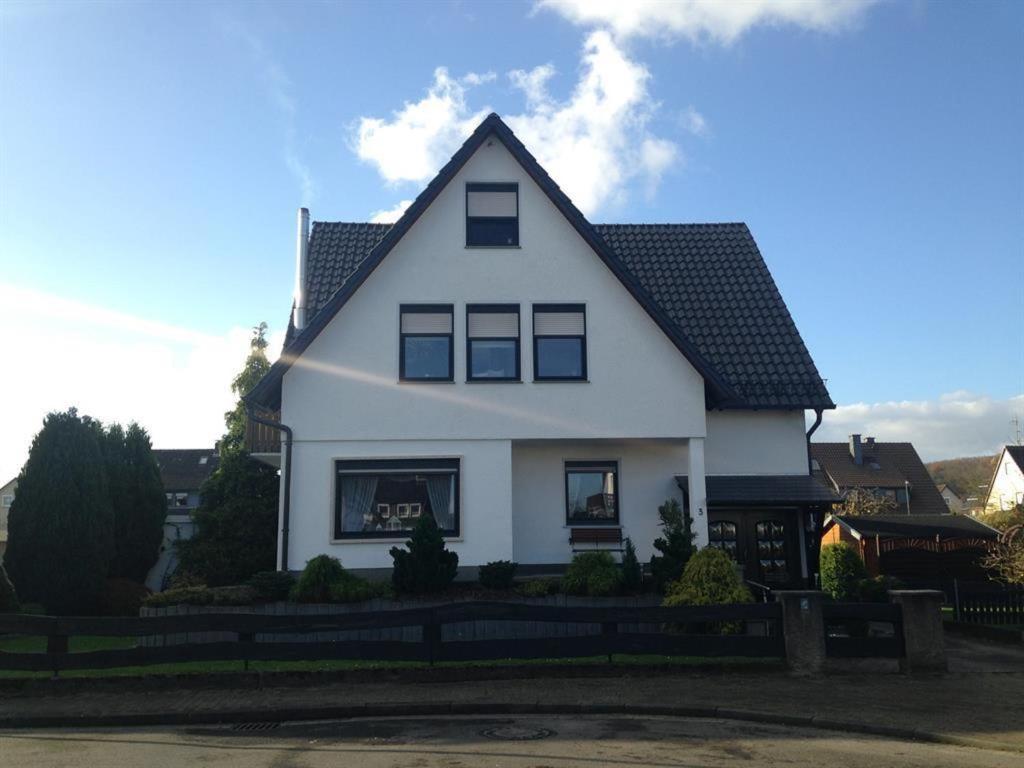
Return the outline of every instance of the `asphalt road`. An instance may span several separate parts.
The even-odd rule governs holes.
[[[262,725],[246,730],[230,727],[10,731],[0,732],[0,764],[3,768],[140,766],[164,768],[204,765],[244,768],[311,768],[347,766],[362,768],[468,768],[475,766],[527,768],[677,766],[709,768],[734,765],[804,767],[841,766],[845,768],[1022,768],[1024,755],[805,729],[705,719],[647,718],[622,716],[558,717],[525,716],[515,717],[385,718]]]

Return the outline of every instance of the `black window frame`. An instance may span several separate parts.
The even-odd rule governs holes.
[[[520,219],[519,186],[518,182],[467,182],[465,186],[465,243],[467,248],[520,248]],[[471,242],[471,219],[492,221],[497,220],[504,220],[512,217],[470,217],[469,212],[469,198],[470,192],[514,192],[516,199],[515,231],[513,243],[479,243]]]
[[[621,491],[618,460],[587,460],[565,461],[563,465],[564,485],[564,501],[565,523],[567,527],[577,528],[594,527],[621,527],[621,505],[620,501]],[[614,496],[614,518],[607,520],[576,520],[571,517],[569,506],[569,478],[570,472],[583,470],[598,471],[606,471],[610,469],[613,474],[615,491]]]
[[[501,304],[466,304],[466,382],[521,382],[522,378],[521,361],[521,342],[522,330],[521,309],[520,305],[515,303]],[[511,377],[497,377],[473,376],[472,355],[472,341],[515,341],[515,374]],[[497,313],[512,313],[516,314],[518,336],[514,338],[510,337],[470,337],[469,320],[470,314]]]
[[[587,342],[587,318],[586,305],[581,303],[543,303],[532,305],[533,337],[533,381],[538,382],[575,382],[588,381]],[[542,376],[539,372],[539,342],[543,339],[566,340],[580,340],[581,362],[581,376]],[[538,336],[536,332],[536,314],[540,313],[561,312],[580,312],[583,316],[583,335],[550,335]]]
[[[430,473],[445,474],[450,472],[454,475],[453,494],[453,512],[454,528],[441,530],[444,539],[458,539],[461,534],[461,459],[449,457],[401,459],[334,459],[335,488],[332,527],[332,541],[368,539],[408,539],[412,533],[411,529],[392,531],[342,531],[342,484],[339,476],[343,474],[364,475],[426,474]]]
[[[400,382],[421,383],[449,383],[454,382],[454,304],[400,304],[399,309],[399,378]],[[446,378],[421,377],[411,377],[406,375],[406,355],[405,344],[406,338],[436,338],[446,336],[448,341],[448,374]],[[402,317],[406,314],[438,314],[447,312],[451,319],[450,330],[449,334],[429,333],[403,333],[402,328]]]

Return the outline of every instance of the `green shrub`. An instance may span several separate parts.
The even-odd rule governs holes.
[[[14,613],[19,611],[20,605],[14,586],[8,577],[1,561],[0,563],[0,613]]]
[[[643,578],[641,565],[637,557],[635,548],[630,538],[628,536],[624,542],[624,552],[621,565],[622,575],[622,585],[625,590],[632,592],[639,591],[642,585]]]
[[[342,582],[349,576],[338,559],[327,555],[318,555],[308,561],[306,565],[290,593],[291,599],[297,602],[312,603],[330,602],[332,587]]]
[[[578,553],[569,565],[563,580],[563,586],[566,594],[597,596],[609,596],[617,593],[621,584],[622,575],[611,554],[604,551]]]
[[[214,606],[243,606],[252,605],[256,597],[255,591],[247,585],[208,588],[203,586],[172,589],[151,595],[142,603],[147,607],[163,607],[175,605]]]
[[[693,522],[689,512],[682,509],[677,499],[672,498],[665,501],[658,509],[663,536],[656,539],[652,545],[660,554],[652,555],[650,562],[651,578],[656,589],[664,591],[669,583],[679,579],[688,561],[695,552]]]
[[[498,560],[486,564],[479,567],[479,582],[485,588],[495,590],[508,590],[512,588],[515,574],[518,564],[507,560]]]
[[[821,550],[819,567],[821,589],[834,600],[841,602],[856,601],[859,597],[861,582],[867,578],[865,566],[857,552],[847,543],[840,542],[824,546]]]
[[[144,585],[129,579],[121,578],[107,579],[106,587],[99,600],[99,611],[102,615],[111,616],[139,616],[139,609],[150,594],[150,590]]]
[[[254,589],[257,599],[262,601],[271,602],[287,600],[291,590],[295,584],[295,579],[288,571],[264,571],[256,574],[248,581],[248,585]]]
[[[721,550],[710,546],[698,552],[689,560],[680,579],[670,584],[663,605],[669,606],[688,605],[713,605],[751,602],[753,598],[737,572],[734,561]]]
[[[516,588],[516,592],[525,597],[544,597],[561,592],[561,580],[553,578],[546,578],[544,579],[532,579],[521,584]]]
[[[442,533],[431,515],[425,515],[420,518],[406,543],[406,549],[391,547],[390,553],[394,561],[392,580],[396,592],[418,594],[439,592],[445,589],[456,577],[458,566],[458,554],[445,549]]]
[[[692,556],[679,579],[669,584],[662,604],[666,606],[735,604],[753,602],[753,597],[737,572],[735,561],[721,550],[711,547],[707,547]],[[742,622],[713,622],[694,628],[700,632],[714,632],[722,634],[732,634],[741,630]]]
[[[857,592],[860,600],[864,602],[889,602],[888,590],[899,589],[901,585],[900,581],[893,577],[881,575],[873,578],[868,578],[860,580],[857,585]]]
[[[389,584],[371,581],[346,573],[345,578],[341,581],[331,585],[330,592],[330,602],[339,603],[361,602],[374,599],[391,597],[393,592]]]

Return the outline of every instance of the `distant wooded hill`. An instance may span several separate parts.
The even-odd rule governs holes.
[[[961,458],[937,461],[925,465],[937,485],[944,483],[951,487],[960,497],[965,499],[970,496],[980,496],[984,494],[991,479],[998,455]]]

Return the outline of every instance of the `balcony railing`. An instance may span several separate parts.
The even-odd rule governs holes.
[[[281,431],[257,422],[251,418],[247,418],[246,426],[245,443],[247,451],[254,454],[275,454],[281,452]],[[259,416],[278,422],[281,412],[277,412],[261,412]]]

